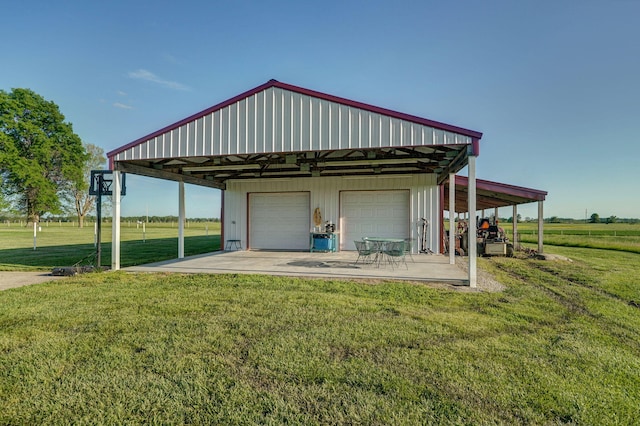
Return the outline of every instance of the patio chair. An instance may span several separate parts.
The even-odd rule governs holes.
[[[412,256],[412,250],[413,244],[415,240],[414,238],[405,238],[405,244],[404,248],[405,252],[405,256],[407,253],[410,257],[412,262],[415,263],[415,261]]]
[[[361,258],[363,264],[367,263],[371,263],[371,255],[374,254],[374,251],[369,244],[365,241],[354,241],[355,246],[358,252],[358,257],[354,265],[358,263]]]
[[[400,266],[400,263],[404,263],[405,267],[408,268],[405,257],[405,242],[404,241],[400,242],[390,242],[385,244],[383,250],[384,255],[386,255],[386,259],[389,263],[393,269],[395,265],[396,266]]]

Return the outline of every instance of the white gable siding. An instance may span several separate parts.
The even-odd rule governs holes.
[[[319,207],[324,221],[330,220],[340,227],[340,191],[366,190],[399,190],[408,189],[410,193],[410,208],[411,237],[417,239],[416,224],[420,218],[427,218],[430,224],[428,232],[428,246],[434,251],[439,250],[439,192],[435,175],[422,174],[395,178],[369,176],[365,179],[336,177],[254,180],[244,180],[228,181],[227,189],[224,193],[224,204],[225,208],[224,229],[233,229],[232,220],[236,221],[237,238],[242,239],[243,247],[247,247],[247,201],[249,193],[280,192],[292,192],[309,191],[310,195],[309,223],[313,223],[312,217],[314,208]]]
[[[471,137],[337,103],[276,87],[271,87],[262,91],[141,143],[115,155],[115,161],[144,159],[280,152],[291,152],[345,149],[435,145],[468,144],[472,142]]]

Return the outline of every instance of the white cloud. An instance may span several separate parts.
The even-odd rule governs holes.
[[[117,102],[113,104],[113,106],[118,108],[125,109],[133,109],[133,107],[132,106]]]
[[[127,96],[127,93],[123,91],[119,90],[118,89],[117,94],[120,96]]]
[[[155,83],[168,88],[176,90],[190,90],[189,87],[180,83],[163,79],[151,72],[147,70],[143,69],[138,69],[140,70],[133,71],[128,74],[130,78],[143,80]]]

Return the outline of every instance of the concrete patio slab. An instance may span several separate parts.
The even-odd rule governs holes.
[[[449,264],[449,258],[441,255],[433,254],[415,254],[411,257],[407,256],[407,268],[403,265],[393,268],[389,265],[355,264],[358,252],[346,251],[333,253],[264,251],[219,251],[185,258],[125,268],[124,271],[137,272],[220,273],[258,274],[348,279],[422,281],[427,282],[435,282],[458,286],[468,286],[468,277],[466,272],[458,266]]]

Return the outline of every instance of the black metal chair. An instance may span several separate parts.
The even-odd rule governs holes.
[[[385,244],[383,248],[383,253],[386,257],[386,259],[389,263],[393,269],[395,265],[396,266],[400,266],[400,263],[404,263],[407,270],[408,268],[405,257],[405,242],[404,241],[400,242],[390,242]]]
[[[415,261],[412,256],[412,250],[414,243],[415,239],[413,238],[405,238],[404,243],[405,241],[404,251],[405,249],[405,256],[407,253],[410,257],[412,262],[415,263]]]
[[[369,244],[365,241],[354,241],[355,246],[358,252],[358,257],[354,265],[358,263],[362,259],[362,264],[371,263],[371,255],[374,254],[374,251]]]

